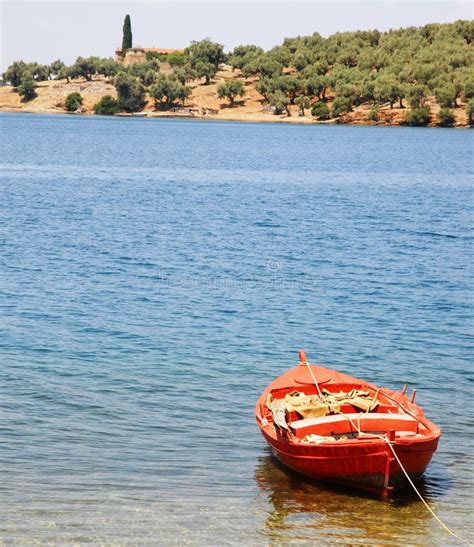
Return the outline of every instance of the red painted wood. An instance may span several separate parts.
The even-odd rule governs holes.
[[[397,488],[405,486],[407,481],[386,442],[376,435],[386,436],[389,430],[393,430],[393,446],[405,469],[412,478],[418,478],[425,470],[438,446],[441,430],[426,418],[422,408],[410,401],[403,392],[396,392],[383,388],[379,388],[378,399],[381,403],[376,411],[365,416],[355,409],[344,407],[344,413],[348,412],[353,422],[357,424],[357,416],[361,415],[362,430],[367,429],[369,433],[365,436],[315,444],[302,442],[302,438],[309,433],[328,435],[334,430],[334,434],[345,434],[351,431],[350,422],[346,424],[337,417],[329,416],[311,425],[311,421],[297,420],[296,427],[288,434],[274,426],[271,413],[266,406],[267,397],[270,392],[274,398],[282,398],[293,390],[303,391],[308,394],[317,394],[316,387],[299,381],[307,375],[302,371],[308,367],[303,362],[274,380],[264,391],[257,402],[255,409],[256,419],[262,434],[277,458],[290,468],[314,479],[342,484],[384,495]],[[366,390],[374,397],[377,392],[377,387],[364,381],[336,371],[315,365],[311,365],[316,380],[323,379],[323,388],[336,392],[342,391],[347,392],[354,388]],[[399,416],[386,418],[388,412]],[[401,411],[397,403],[408,412]]]

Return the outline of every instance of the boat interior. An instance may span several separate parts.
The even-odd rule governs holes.
[[[401,404],[389,395],[364,384],[330,383],[320,387],[319,393],[315,385],[305,385],[274,389],[269,393],[266,403],[268,417],[273,420],[278,434],[298,442],[317,443],[337,441],[366,440],[381,437],[393,439],[410,439],[424,436],[429,430],[412,412],[407,411]]]

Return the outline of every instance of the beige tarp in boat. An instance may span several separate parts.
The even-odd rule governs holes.
[[[361,390],[354,389],[349,392],[331,393],[327,390],[323,390],[322,397],[318,395],[307,395],[301,392],[295,391],[287,394],[284,399],[273,399],[271,394],[268,395],[266,403],[268,408],[272,411],[274,422],[282,428],[287,429],[285,412],[295,411],[304,418],[312,418],[324,416],[331,413],[338,413],[343,404],[350,404],[359,409],[366,412],[375,409],[379,404],[375,397],[369,397],[369,392]]]
[[[288,411],[296,411],[304,418],[313,418],[327,415],[331,411],[331,406],[325,397],[324,402],[316,395],[306,395],[300,392],[295,391],[286,395],[284,400]],[[337,408],[334,408],[334,411],[338,411],[340,406],[336,403]]]

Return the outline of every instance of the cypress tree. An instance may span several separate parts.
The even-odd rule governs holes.
[[[127,14],[124,20],[123,30],[122,51],[124,55],[126,51],[126,50],[132,47],[132,36],[131,23],[130,16]]]

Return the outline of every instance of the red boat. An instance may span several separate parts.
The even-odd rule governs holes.
[[[406,387],[400,392],[377,387],[364,381],[336,371],[307,363],[305,353],[301,350],[299,365],[291,369],[272,382],[261,395],[255,407],[256,419],[262,433],[277,458],[288,467],[314,479],[335,483],[370,491],[386,497],[393,490],[406,486],[408,482],[422,475],[436,450],[441,433],[440,429],[426,418],[422,409],[414,403],[415,389],[410,400],[405,393]]]

